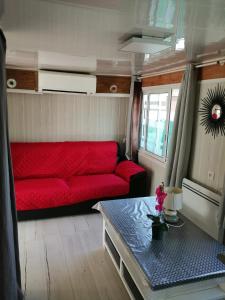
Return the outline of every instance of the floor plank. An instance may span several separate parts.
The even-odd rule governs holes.
[[[91,299],[110,300],[128,300],[129,297],[108,255],[104,250],[102,246],[102,218],[100,214],[91,214],[87,215],[83,215],[44,220],[20,222],[18,225],[19,237],[22,284],[26,300],[87,300]]]

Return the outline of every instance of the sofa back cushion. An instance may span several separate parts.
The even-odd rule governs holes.
[[[55,142],[21,143],[12,143],[11,146],[12,158],[14,174],[15,179],[36,178],[44,178],[51,177],[66,178],[75,175],[109,174],[114,172],[117,162],[117,157],[118,147],[117,143],[112,141],[113,142]]]

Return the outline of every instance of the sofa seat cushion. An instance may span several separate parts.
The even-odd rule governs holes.
[[[110,198],[125,195],[129,193],[129,184],[123,179],[113,174],[105,174],[103,175],[74,176],[66,180],[62,179],[54,178],[15,180],[16,203],[18,211],[29,210],[34,210],[69,205],[88,200],[106,198]]]
[[[125,195],[129,193],[129,184],[123,179],[113,174],[105,174],[103,175],[79,176],[74,176],[70,178],[67,182],[71,192],[73,198],[76,198],[79,202],[91,199],[97,199],[106,198],[104,199]]]
[[[15,183],[16,200],[17,210],[32,210],[67,205],[70,198],[69,188],[65,180],[54,178],[50,178],[46,179],[38,179],[16,180]]]

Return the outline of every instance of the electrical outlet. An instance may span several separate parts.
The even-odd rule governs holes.
[[[209,181],[213,181],[215,176],[215,172],[213,171],[208,171],[208,179]]]

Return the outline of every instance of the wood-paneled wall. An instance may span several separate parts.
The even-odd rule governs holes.
[[[154,86],[163,85],[180,83],[182,79],[183,73],[183,71],[179,71],[177,72],[176,72],[165,74],[148,77],[142,79],[142,85],[143,87]]]
[[[76,140],[113,140],[122,141],[125,135],[128,105],[129,98],[103,97],[76,95],[69,95],[49,94],[41,95],[8,93],[9,124],[10,136],[11,141],[53,141]]]
[[[96,92],[99,93],[111,93],[110,88],[113,84],[114,85],[117,87],[117,93],[122,94],[129,94],[130,92],[131,81],[131,77],[127,77],[111,76],[97,76],[97,85]]]
[[[107,76],[97,75],[96,92],[99,93],[107,93],[130,94],[131,78],[132,77],[114,76]],[[16,83],[15,89],[34,90],[38,90],[38,72],[36,71],[25,70],[19,69],[7,69],[6,71],[7,79],[13,79],[17,82]],[[116,91],[112,91],[110,87],[115,86],[117,90]]]
[[[182,81],[183,71],[176,71],[178,72],[174,72],[166,74],[158,75],[147,77],[142,79],[142,86],[144,87],[157,86],[163,85],[180,83]],[[225,78],[225,65],[215,64],[213,65],[206,66],[204,67],[198,68],[198,79],[199,81],[203,80],[207,80],[221,78]]]
[[[16,82],[16,89],[33,90],[38,90],[38,72],[36,71],[23,70],[11,69],[7,69],[6,72],[7,80],[10,79],[14,79]]]
[[[206,80],[220,78],[225,78],[225,65],[215,64],[216,65],[211,65],[200,68],[199,67],[198,75],[198,79],[201,80]]]

